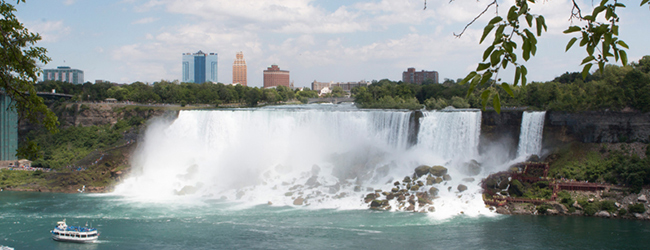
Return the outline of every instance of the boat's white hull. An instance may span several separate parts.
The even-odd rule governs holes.
[[[54,229],[56,230],[51,231],[52,235],[52,239],[56,241],[68,242],[85,243],[92,243],[98,240],[99,234],[97,231],[88,231],[84,232],[74,231],[68,231],[58,230]]]
[[[67,242],[86,243],[92,243],[97,241],[98,240],[98,236],[82,238],[80,237],[67,236],[57,235],[53,235],[52,239],[56,241]]]

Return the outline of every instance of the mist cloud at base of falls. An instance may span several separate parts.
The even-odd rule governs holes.
[[[248,206],[271,203],[278,206],[292,205],[297,197],[304,198],[308,208],[368,209],[368,205],[363,202],[363,196],[373,189],[390,190],[393,183],[413,174],[414,168],[420,165],[442,165],[448,167],[453,180],[437,184],[440,197],[434,200],[436,211],[433,216],[444,218],[455,215],[462,211],[467,215],[491,214],[483,205],[479,181],[489,173],[506,169],[510,161],[499,156],[498,149],[479,155],[477,150],[481,115],[481,111],[443,112],[424,112],[416,145],[408,146],[409,112],[385,111],[286,109],[260,109],[228,111],[182,111],[172,124],[157,123],[150,125],[133,160],[133,175],[115,188],[115,193],[136,200],[147,202],[174,202],[191,199],[224,199]],[[464,182],[463,163],[473,159],[482,163],[482,171],[473,183]],[[461,183],[469,186],[467,191],[460,193],[455,188]]]

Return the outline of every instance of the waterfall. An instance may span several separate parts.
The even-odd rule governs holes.
[[[445,165],[454,179],[437,184],[441,190],[436,209],[449,217],[463,210],[467,214],[470,206],[475,211],[485,209],[481,199],[479,186],[463,180],[462,166],[471,159],[477,159],[481,116],[481,111],[425,112],[420,121],[417,145],[408,145],[411,112],[401,111],[343,109],[314,106],[319,108],[270,108],[206,111],[181,111],[177,119],[169,124],[155,123],[149,126],[132,161],[133,175],[115,188],[115,193],[141,201],[177,201],[181,199],[222,199],[254,205],[262,204],[295,205],[298,197],[305,200],[310,208],[368,208],[362,197],[375,189],[391,190],[394,181],[413,175],[415,167],[422,165]],[[456,191],[456,187],[463,182],[471,188],[460,196]]]
[[[542,135],[544,126],[545,114],[545,110],[540,112],[524,112],[522,117],[521,130],[519,139],[518,154],[517,152],[518,157],[527,157],[531,155],[540,155],[542,147]]]
[[[461,157],[465,159],[471,159],[478,156],[478,147],[481,123],[481,112],[477,110],[475,111],[437,111],[425,112],[420,125],[420,130],[418,136],[418,142],[419,146],[429,149],[430,151],[442,156],[449,160]]]

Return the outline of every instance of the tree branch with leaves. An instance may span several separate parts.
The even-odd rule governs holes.
[[[41,124],[52,133],[57,132],[58,121],[55,115],[44,103],[42,98],[37,96],[37,92],[34,86],[38,80],[38,76],[40,69],[38,63],[46,63],[51,59],[47,57],[45,48],[35,46],[36,42],[42,39],[39,35],[28,31],[23,24],[19,22],[14,14],[16,10],[14,6],[4,1],[6,0],[0,0],[0,15],[2,15],[2,19],[0,19],[0,92],[8,97],[12,100],[12,104],[9,108],[17,111],[21,120],[24,119],[32,123]],[[21,2],[25,3],[25,0],[18,0],[17,4]]]
[[[502,88],[508,95],[515,97],[511,86],[526,85],[528,70],[516,54],[521,54],[523,61],[527,61],[537,53],[537,39],[548,29],[543,15],[530,12],[529,4],[536,4],[535,0],[516,0],[515,4],[511,6],[505,16],[499,15],[498,10],[499,3],[495,0],[488,4],[484,10],[464,28],[462,32],[455,36],[460,37],[466,29],[491,8],[495,8],[495,16],[485,26],[479,43],[483,43],[491,33],[494,37],[491,44],[484,52],[481,63],[461,81],[461,84],[470,84],[467,97],[479,86],[486,86],[480,96],[484,110],[490,99],[495,110],[500,113],[501,103],[498,88]],[[593,10],[591,14],[583,17],[581,7],[573,0],[570,21],[576,20],[587,22],[584,26],[571,26],[563,32],[567,34],[580,32],[580,36],[571,39],[566,46],[566,52],[580,39],[579,45],[585,48],[587,55],[582,61],[583,68],[582,73],[583,79],[587,76],[592,66],[596,63],[602,72],[607,62],[620,60],[623,65],[627,65],[627,54],[624,49],[629,49],[628,45],[618,37],[620,18],[616,12],[617,8],[625,8],[625,5],[615,0],[602,0]],[[498,73],[509,66],[515,67],[514,80],[511,84],[501,80]],[[649,0],[642,0],[640,6],[650,5]]]

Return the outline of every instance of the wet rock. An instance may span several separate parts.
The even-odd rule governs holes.
[[[370,202],[376,198],[377,198],[376,194],[374,193],[370,193],[366,195],[364,199],[365,203],[369,203]]]
[[[465,163],[462,169],[465,174],[471,176],[475,176],[481,173],[481,164],[479,163],[475,160],[468,161],[470,162]]]
[[[312,175],[313,176],[317,176],[319,173],[321,169],[320,168],[318,165],[314,164],[312,167],[311,171]]]
[[[645,203],[647,202],[647,198],[646,198],[645,194],[640,195],[637,199],[638,201],[639,202]]]
[[[334,194],[338,192],[339,191],[341,187],[340,183],[338,183],[332,186],[330,186],[328,191],[330,194]]]
[[[451,176],[449,174],[445,174],[443,177],[444,182],[445,181],[449,181],[452,180]]]
[[[405,183],[410,183],[411,182],[411,178],[408,176],[404,177],[404,178],[402,182]]]
[[[399,180],[398,182],[397,180],[394,184],[395,186],[399,186],[400,184]]]
[[[437,188],[433,187],[431,187],[428,192],[429,192],[429,195],[433,197],[437,196],[439,191]]]
[[[315,187],[320,186],[320,183],[318,181],[318,177],[314,175],[314,176],[311,177],[306,181],[305,186],[311,187]]]
[[[287,196],[292,196],[293,194],[293,192],[287,192],[286,191],[285,196],[289,197]]]
[[[460,184],[457,186],[458,191],[461,192],[466,191],[468,188],[466,185]]]
[[[366,190],[366,191],[371,192],[375,189],[371,187],[367,187]]]
[[[430,166],[422,165],[415,168],[415,173],[417,177],[420,177],[427,174],[430,170],[431,168]]]
[[[399,189],[398,187],[395,187],[391,189],[391,192],[396,193],[400,190]]]
[[[609,212],[605,211],[600,211],[595,214],[593,215],[597,217],[602,217],[609,218],[611,216]]]
[[[389,200],[390,200],[394,199],[396,195],[394,194],[388,194],[387,196],[386,194],[386,199]]]
[[[399,201],[403,201],[407,198],[403,195],[399,195],[397,199]]]
[[[381,207],[384,203],[386,201],[378,200],[373,200],[370,205],[371,208],[376,208]]]
[[[432,176],[428,176],[426,179],[426,185],[432,185],[437,182],[434,181],[436,181],[436,177]]]
[[[430,170],[429,170],[432,175],[437,176],[439,177],[444,175],[447,174],[448,169],[442,166],[437,165],[432,167],[431,166]]]
[[[238,191],[236,195],[236,199],[241,199],[241,196],[242,198],[245,194],[246,193],[242,190]]]
[[[531,156],[527,158],[526,162],[540,162],[540,159],[538,155],[531,155]]]
[[[428,212],[435,212],[435,210],[436,212],[435,207],[431,206],[429,207],[428,208]]]
[[[355,186],[354,188],[354,192],[361,192],[361,187],[359,186]]]
[[[577,200],[572,204],[573,207],[581,210],[583,209],[579,204]]]
[[[198,188],[190,185],[186,185],[180,190],[175,192],[177,196],[178,195],[184,195],[193,194],[197,192],[198,190]]]
[[[299,206],[303,205],[304,201],[304,198],[300,197],[299,197],[295,199],[293,203],[293,205]]]
[[[435,180],[435,183],[438,184],[443,182],[443,179],[441,177],[437,177]]]
[[[410,188],[411,191],[415,191],[419,190],[420,186],[419,185],[415,185]]]
[[[462,181],[470,183],[475,181],[475,179],[470,177],[471,178],[466,178],[462,179]]]

